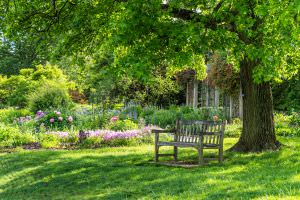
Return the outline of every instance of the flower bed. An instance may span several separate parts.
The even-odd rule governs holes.
[[[101,130],[91,130],[83,131],[78,134],[67,132],[47,132],[41,135],[42,138],[47,138],[48,141],[51,136],[53,142],[53,146],[57,147],[58,143],[64,146],[72,144],[78,144],[81,146],[91,147],[110,146],[122,146],[134,144],[148,143],[152,142],[152,138],[150,137],[151,129],[150,127],[143,127],[145,128],[134,130],[123,131]],[[42,146],[49,147],[52,144],[47,143],[46,146],[42,144]]]

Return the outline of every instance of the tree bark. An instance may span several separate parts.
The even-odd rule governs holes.
[[[275,133],[273,111],[273,102],[271,88],[269,83],[263,82],[265,83],[256,84],[253,79],[252,74],[254,68],[258,63],[245,58],[241,63],[241,67],[240,71],[242,92],[243,104],[243,128],[242,133],[237,144],[236,144],[230,149],[234,151],[247,152],[257,152],[267,150],[275,150],[280,147],[280,143],[277,141]]]

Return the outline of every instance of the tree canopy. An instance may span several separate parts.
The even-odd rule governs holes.
[[[68,54],[74,56],[79,53],[84,53],[88,55],[100,55],[111,54],[113,61],[111,67],[115,72],[124,73],[130,73],[138,77],[143,77],[151,72],[152,68],[162,65],[167,65],[170,72],[176,71],[186,66],[191,67],[199,67],[199,58],[213,49],[219,49],[226,50],[231,58],[237,61],[242,60],[245,56],[252,60],[257,60],[258,64],[256,68],[254,77],[257,82],[283,79],[295,74],[298,70],[297,65],[299,61],[299,4],[298,0],[290,1],[241,1],[235,0],[219,1],[215,0],[205,1],[184,1],[174,0],[163,2],[159,0],[147,2],[136,0],[128,1],[96,0],[84,1],[68,0],[36,1],[29,3],[25,1],[1,1],[2,21],[1,25],[7,37],[13,38],[28,34],[32,41],[39,41],[40,46],[49,50],[53,59],[57,59],[62,55]],[[200,72],[200,77],[205,76]]]

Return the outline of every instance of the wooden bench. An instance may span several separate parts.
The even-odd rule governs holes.
[[[175,161],[177,161],[178,147],[192,147],[197,149],[199,157],[199,165],[205,164],[204,163],[203,149],[218,149],[219,151],[217,160],[218,159],[220,163],[223,161],[223,142],[225,126],[226,122],[202,121],[186,121],[178,120],[176,124],[176,128],[173,130],[152,130],[155,134],[155,161],[158,162],[160,156],[173,156]],[[167,133],[174,133],[174,140],[170,142],[166,141],[159,141],[159,133]],[[162,146],[174,146],[174,154],[159,154],[159,148]]]

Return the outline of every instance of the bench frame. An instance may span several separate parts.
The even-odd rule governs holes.
[[[218,158],[212,158],[206,160],[213,160],[217,159],[221,164],[223,161],[223,144],[224,134],[226,122],[202,121],[187,121],[177,120],[176,124],[176,128],[172,130],[152,130],[153,133],[155,133],[155,162],[159,162],[159,157],[164,156],[173,156],[175,162],[177,162],[178,154],[178,147],[192,147],[197,149],[198,153],[198,161],[199,165],[203,165],[204,161],[203,150],[206,149],[218,149]],[[164,141],[159,140],[159,133],[173,133],[174,137],[174,141],[170,142]],[[159,154],[159,148],[162,146],[174,146],[174,154]]]

